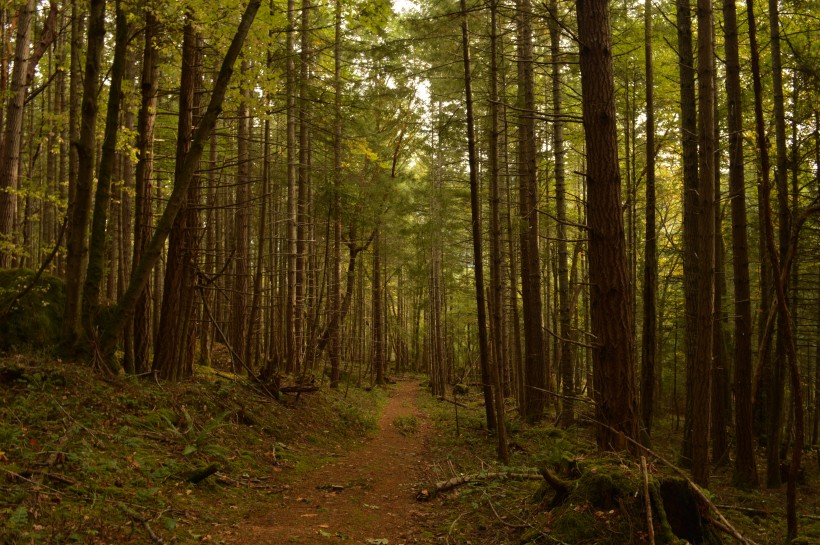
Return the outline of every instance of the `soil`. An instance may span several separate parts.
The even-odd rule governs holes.
[[[270,508],[229,529],[219,538],[230,545],[302,543],[306,544],[345,543],[381,545],[397,545],[414,543],[430,543],[435,540],[430,530],[432,513],[429,505],[417,502],[415,498],[430,463],[425,461],[426,443],[432,432],[429,420],[419,407],[416,399],[422,390],[417,381],[408,380],[398,382],[378,422],[378,432],[360,447],[339,456],[323,466],[308,472],[288,484],[282,496],[272,501]],[[417,426],[402,426],[401,432],[394,423],[401,417]]]

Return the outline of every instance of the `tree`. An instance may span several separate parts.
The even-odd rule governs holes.
[[[170,232],[164,281],[162,307],[152,370],[160,378],[175,381],[190,376],[193,371],[193,325],[197,272],[199,181],[196,175],[188,186],[186,199],[176,217]],[[197,108],[196,92],[199,78],[200,64],[197,33],[194,27],[193,15],[188,12],[183,34],[176,150],[175,173],[175,185],[181,181],[177,178],[182,172],[182,165],[190,149],[194,125],[194,114]]]
[[[70,212],[71,218],[67,241],[66,290],[65,318],[63,322],[64,345],[69,351],[77,348],[76,344],[84,337],[83,325],[81,320],[85,263],[88,257],[87,231],[92,205],[92,194],[95,160],[96,136],[96,122],[98,111],[97,97],[105,32],[105,0],[92,0],[90,4],[87,38],[87,49],[83,82],[82,113],[80,124],[79,140],[76,145],[78,160],[73,203]]]
[[[468,147],[468,164],[470,184],[470,197],[473,249],[473,269],[475,281],[480,368],[485,407],[485,413],[488,430],[496,430],[496,419],[490,375],[490,367],[488,343],[484,276],[481,212],[479,204],[478,165],[475,136],[473,108],[472,78],[470,58],[469,33],[466,0],[460,0],[461,12],[462,54],[464,73],[467,143]]]
[[[586,148],[587,211],[588,217],[590,296],[592,332],[596,343],[593,349],[593,398],[595,402],[596,434],[597,446],[602,450],[621,450],[627,447],[625,436],[637,441],[639,420],[635,388],[634,343],[632,336],[631,294],[625,248],[625,238],[621,208],[621,180],[619,168],[615,110],[611,23],[608,0],[576,0],[582,93],[583,120]]]
[[[138,112],[136,145],[137,161],[135,176],[135,199],[132,273],[142,256],[150,239],[152,218],[151,210],[152,192],[154,130],[156,118],[158,82],[158,49],[155,40],[158,35],[158,20],[149,8],[144,14],[145,18],[144,42],[140,88],[140,107]],[[138,373],[147,370],[151,343],[149,310],[151,297],[147,286],[138,296],[135,306],[133,325],[134,347],[134,367],[131,371]]]
[[[651,436],[656,380],[655,374],[657,351],[657,276],[658,272],[657,251],[656,207],[655,125],[653,44],[652,43],[652,0],[646,0],[644,7],[645,57],[646,87],[645,95],[646,105],[646,176],[645,235],[643,292],[643,315],[640,399],[641,421],[647,436]]]
[[[132,319],[137,298],[143,291],[150,278],[151,271],[161,255],[162,248],[171,230],[176,216],[187,198],[188,187],[193,179],[205,145],[216,123],[233,71],[234,65],[262,0],[249,0],[236,32],[225,55],[211,94],[207,109],[195,131],[190,148],[175,176],[175,184],[162,215],[159,219],[153,235],[140,262],[136,267],[126,290],[113,309],[110,322],[104,328],[101,340],[101,351],[109,366],[115,370],[119,370],[119,366],[113,359],[113,354],[116,343],[128,320]]]
[[[517,103],[519,207],[519,235],[521,258],[521,277],[524,331],[524,408],[523,417],[531,423],[542,418],[546,400],[548,371],[543,332],[540,264],[538,238],[539,234],[538,197],[536,173],[535,108],[533,67],[533,46],[531,22],[531,6],[529,0],[517,0],[517,5],[518,93]]]
[[[743,115],[736,5],[734,0],[723,0],[723,11],[725,38],[724,44],[726,61],[726,87],[728,118],[729,158],[729,187],[731,203],[734,301],[734,366],[736,456],[732,483],[740,487],[755,487],[759,484],[753,444],[751,379],[752,373],[752,336],[751,295],[749,269],[743,140]]]
[[[713,356],[714,296],[715,239],[714,224],[715,189],[715,166],[714,71],[713,15],[710,0],[698,0],[698,123],[699,165],[698,208],[697,281],[698,286],[697,315],[698,328],[696,341],[694,365],[691,370],[696,378],[692,380],[692,395],[694,406],[692,414],[692,466],[693,480],[700,486],[707,487],[709,474],[709,447],[712,363]]]

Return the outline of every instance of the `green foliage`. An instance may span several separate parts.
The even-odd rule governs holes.
[[[393,421],[393,425],[400,434],[407,436],[414,435],[418,432],[419,424],[418,419],[413,415],[407,415],[405,416],[398,416]]]
[[[33,289],[17,302],[4,315],[2,311],[13,298],[29,285],[34,275],[33,271],[22,269],[0,270],[0,350],[43,349],[56,345],[60,339],[65,300],[65,289],[63,280],[44,274]]]

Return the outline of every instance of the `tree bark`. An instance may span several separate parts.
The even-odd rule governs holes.
[[[87,233],[89,218],[91,213],[96,141],[96,122],[98,111],[98,91],[103,45],[105,34],[105,0],[91,0],[89,14],[86,61],[83,82],[82,113],[80,123],[79,140],[76,144],[77,156],[77,177],[75,185],[75,196],[67,242],[66,293],[65,317],[63,323],[64,347],[70,351],[76,350],[78,342],[84,335],[81,319],[84,277],[84,266],[88,257]]]
[[[698,167],[697,117],[691,7],[689,0],[676,0],[676,15],[678,46],[680,87],[681,131],[684,217],[683,221],[684,241],[684,278],[686,401],[681,460],[682,465],[690,466],[692,462],[692,422],[694,407],[694,397],[692,393],[696,353],[695,349],[698,327],[698,308],[697,257],[700,228],[698,222],[698,192],[699,188]]]
[[[657,354],[657,284],[658,265],[656,219],[655,124],[652,5],[651,0],[646,0],[644,7],[644,31],[646,87],[646,186],[643,296],[642,346],[640,399],[641,421],[647,437],[651,436],[654,407],[654,395],[656,383],[655,373]]]
[[[503,295],[503,284],[500,213],[501,203],[499,184],[499,128],[498,93],[498,45],[497,0],[491,0],[490,5],[490,95],[489,100],[490,122],[489,148],[488,152],[490,184],[490,244],[491,308],[492,312],[491,321],[493,337],[492,379],[497,425],[497,449],[500,462],[507,465],[509,461],[505,415],[504,390],[501,383],[501,375],[505,360],[504,355],[509,344],[504,334],[502,305]]]
[[[197,175],[189,184],[186,199],[175,219],[169,237],[163,292],[164,294],[152,370],[159,378],[176,382],[193,374],[193,329],[198,249],[198,224],[199,180]],[[190,149],[192,135],[194,130],[194,113],[196,109],[196,94],[200,57],[197,45],[198,37],[194,26],[193,15],[188,13],[183,32],[179,104],[178,111],[175,173],[181,173],[183,162]],[[180,180],[175,176],[175,187]]]
[[[140,109],[138,114],[136,147],[138,156],[135,177],[135,197],[132,275],[136,266],[140,261],[150,239],[152,222],[152,183],[154,159],[153,154],[154,130],[156,118],[159,63],[157,45],[154,41],[158,38],[159,24],[152,10],[145,10],[145,29],[140,92]],[[149,369],[149,357],[152,340],[150,325],[150,306],[151,296],[148,283],[145,288],[138,296],[135,306],[133,325],[134,345],[134,373],[141,373]]]
[[[116,0],[115,46],[105,124],[105,131],[99,163],[89,246],[89,256],[83,289],[82,321],[86,336],[92,334],[96,326],[95,322],[100,300],[100,292],[105,270],[106,237],[109,232],[106,227],[111,197],[111,188],[119,127],[120,104],[122,99],[122,82],[125,71],[128,34],[127,16],[120,3]]]
[[[560,42],[561,38],[561,31],[558,19],[558,0],[551,0],[550,5],[551,16],[549,20],[550,48],[552,61],[551,88],[553,121],[552,126],[557,230],[558,288],[560,332],[560,349],[559,370],[562,386],[560,423],[564,428],[573,425],[575,418],[574,398],[575,394],[575,387],[573,361],[574,356],[573,343],[575,338],[571,323],[569,266],[567,226],[565,155],[562,88],[563,84],[562,70],[563,66]]]
[[[539,228],[536,168],[536,147],[534,127],[535,100],[534,96],[533,47],[530,0],[516,0],[517,14],[516,18],[518,59],[518,159],[520,239],[521,255],[521,272],[525,351],[524,358],[524,418],[530,422],[539,421],[543,416],[546,401],[545,390],[549,390],[547,380],[549,376],[548,363],[545,357],[545,346],[543,330],[540,264],[538,239]]]
[[[187,196],[187,189],[194,177],[206,142],[217,121],[234,66],[262,0],[249,0],[239,25],[224,58],[213,89],[207,109],[194,134],[190,149],[175,177],[175,185],[145,253],[137,266],[127,289],[113,310],[111,319],[103,331],[102,342],[102,353],[111,369],[118,371],[120,366],[112,359],[116,342],[124,327],[126,321],[132,318],[137,297],[142,292],[150,277],[151,271],[159,258],[176,216],[182,207]]]
[[[15,44],[14,62],[6,107],[6,122],[0,154],[0,268],[10,268],[15,253],[14,234],[17,211],[17,195],[20,160],[20,151],[22,146],[25,98],[27,88],[26,79],[29,56],[32,22],[34,10],[34,0],[27,0],[19,9],[17,16],[17,32]]]
[[[739,48],[736,0],[723,0],[723,11],[725,39],[727,109],[728,113],[729,169],[729,187],[731,205],[734,301],[734,354],[735,432],[736,454],[732,480],[734,485],[742,488],[758,486],[758,476],[753,445],[751,380],[752,372],[752,335],[751,298],[749,271],[743,141],[742,91],[740,74]]]
[[[482,236],[481,211],[479,201],[478,164],[475,136],[472,89],[472,78],[470,54],[468,16],[466,0],[460,0],[461,14],[462,53],[464,75],[467,141],[468,147],[468,163],[470,186],[471,224],[473,252],[473,268],[475,284],[477,312],[477,322],[481,376],[485,408],[485,416],[488,430],[496,430],[496,418],[490,374],[490,359],[488,343]]]
[[[639,420],[635,387],[634,341],[632,334],[631,294],[625,248],[625,238],[621,205],[621,180],[619,170],[610,15],[608,0],[576,0],[581,71],[583,120],[587,155],[586,177],[588,190],[587,201],[589,248],[591,323],[594,337],[593,360],[595,415],[599,424],[596,430],[597,446],[602,450],[621,450],[627,447],[626,437],[637,441]]]

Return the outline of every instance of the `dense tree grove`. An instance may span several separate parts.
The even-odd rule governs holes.
[[[653,430],[681,422],[680,460],[705,487],[712,465],[732,462],[737,487],[781,486],[781,461],[788,460],[790,512],[803,446],[818,445],[820,432],[820,85],[819,26],[810,4],[790,0],[757,2],[579,0],[517,1],[241,0],[205,4],[197,0],[16,0],[0,7],[0,268],[43,268],[67,283],[62,352],[105,370],[180,380],[221,353],[232,370],[276,386],[285,374],[339,386],[344,377],[383,383],[395,372],[426,372],[434,395],[447,396],[455,383],[476,382],[485,394],[487,427],[498,432],[500,458],[506,459],[505,403],[529,423],[555,416],[562,427],[591,420],[600,450],[623,450],[651,444]],[[759,480],[755,452],[758,447],[768,454]]]

